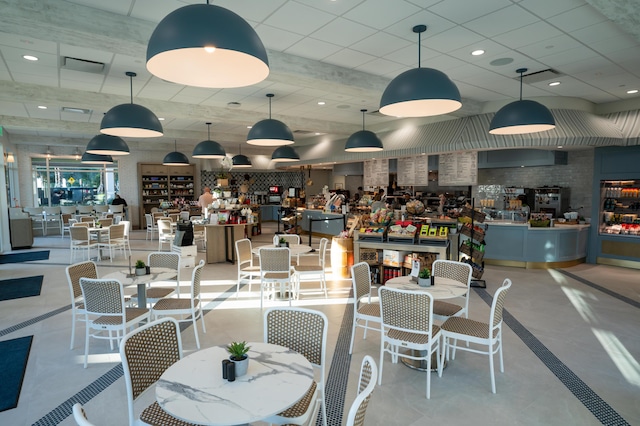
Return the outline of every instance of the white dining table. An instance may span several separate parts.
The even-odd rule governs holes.
[[[146,284],[151,282],[171,280],[176,278],[177,273],[173,268],[152,267],[150,270],[150,274],[144,275],[129,274],[129,270],[121,270],[107,274],[102,278],[115,279],[121,282],[125,286],[137,285],[138,302],[138,306],[142,307],[146,307],[147,303],[146,298]]]
[[[230,382],[222,377],[222,361],[230,356],[224,346],[216,346],[197,351],[183,358],[168,368],[162,375],[155,387],[156,399],[163,410],[175,417],[190,423],[221,426],[245,424],[262,420],[279,413],[293,405],[305,395],[314,380],[313,368],[310,362],[302,355],[285,347],[266,343],[250,342],[248,373]]]

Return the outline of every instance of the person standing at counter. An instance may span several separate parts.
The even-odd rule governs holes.
[[[202,208],[202,212],[206,217],[206,211],[208,206],[213,203],[214,198],[209,187],[205,187],[203,191],[203,194],[199,197],[198,202],[198,206]]]

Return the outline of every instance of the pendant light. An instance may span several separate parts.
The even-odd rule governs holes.
[[[266,146],[279,146],[293,144],[294,142],[293,134],[286,124],[278,120],[271,118],[271,100],[274,96],[274,94],[267,94],[269,101],[269,118],[261,121],[252,126],[248,134],[247,143],[251,145]]]
[[[224,149],[218,142],[211,140],[210,135],[210,130],[211,122],[207,122],[206,124],[208,128],[208,139],[197,144],[192,153],[192,157],[196,158],[215,159],[223,158],[227,155]]]
[[[5,154],[6,162],[9,163],[14,163],[15,161],[15,160],[14,156],[12,152],[9,152]]]
[[[363,130],[353,133],[348,139],[345,145],[345,151],[350,152],[371,152],[383,150],[383,144],[376,134],[365,129],[365,114],[368,109],[361,109],[363,125]]]
[[[152,34],[147,47],[147,70],[160,79],[189,86],[213,88],[228,88],[248,86],[262,81],[269,75],[269,65],[266,50],[262,42],[251,25],[238,15],[224,8],[209,4],[208,0],[206,4],[193,4],[179,8],[167,15],[157,26]]]
[[[81,163],[86,164],[113,164],[113,158],[109,155],[93,154],[86,152],[81,156]]]
[[[163,160],[163,165],[172,166],[185,166],[189,165],[189,160],[186,155],[182,153],[177,151],[177,141],[174,140],[174,145],[175,149],[174,152],[171,152],[166,155]]]
[[[427,25],[417,25],[413,27],[413,32],[418,34],[418,68],[403,72],[391,81],[383,93],[380,104],[379,112],[386,115],[401,117],[420,117],[440,115],[455,111],[462,107],[460,92],[457,87],[446,74],[438,70],[420,67],[421,57],[420,53],[421,41],[421,34],[427,30]]]
[[[123,139],[117,136],[113,136],[104,134],[100,134],[93,137],[89,142],[85,150],[87,152],[92,154],[113,155],[129,155],[130,153],[129,147]]]
[[[141,138],[158,137],[163,135],[163,128],[157,116],[150,110],[143,106],[133,103],[133,99],[132,78],[138,74],[129,71],[125,73],[130,79],[130,103],[118,105],[110,109],[104,116],[101,122],[100,132],[105,134],[122,137],[136,137]]]
[[[241,153],[241,146],[239,146],[239,154],[232,157],[232,164],[234,168],[248,168],[252,167],[252,164],[249,158]]]
[[[521,68],[515,71],[520,74],[520,97],[518,101],[511,102],[503,107],[496,113],[491,121],[489,133],[499,135],[520,134],[540,132],[550,130],[555,128],[555,121],[551,112],[543,105],[535,101],[529,100],[522,100],[523,74],[528,70],[525,68]]]
[[[272,155],[272,161],[277,162],[293,162],[300,161],[300,157],[293,147],[289,146],[281,146],[274,151]]]

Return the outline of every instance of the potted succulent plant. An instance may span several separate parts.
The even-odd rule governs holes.
[[[241,342],[233,342],[229,344],[226,348],[230,355],[229,359],[235,363],[235,376],[238,377],[245,375],[247,372],[249,359],[247,354],[250,348],[245,341]]]
[[[137,260],[135,264],[135,275],[139,276],[147,274],[145,262],[141,260]]]
[[[281,237],[279,240],[279,247],[289,247],[289,243],[285,239]]]
[[[431,279],[430,270],[427,268],[423,268],[419,271],[418,280],[418,285],[422,287],[426,287],[431,285]]]

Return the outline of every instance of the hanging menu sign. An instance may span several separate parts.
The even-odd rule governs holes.
[[[428,186],[428,155],[421,155],[416,157],[399,158],[397,161],[397,184],[400,186]]]
[[[439,156],[438,183],[441,186],[462,186],[477,185],[477,173],[478,169],[477,162],[477,152],[472,151],[460,152],[441,154]]]
[[[379,186],[386,187],[389,185],[389,168],[388,159],[376,159],[364,161],[363,168],[364,175],[363,180],[364,186],[371,187]]]

